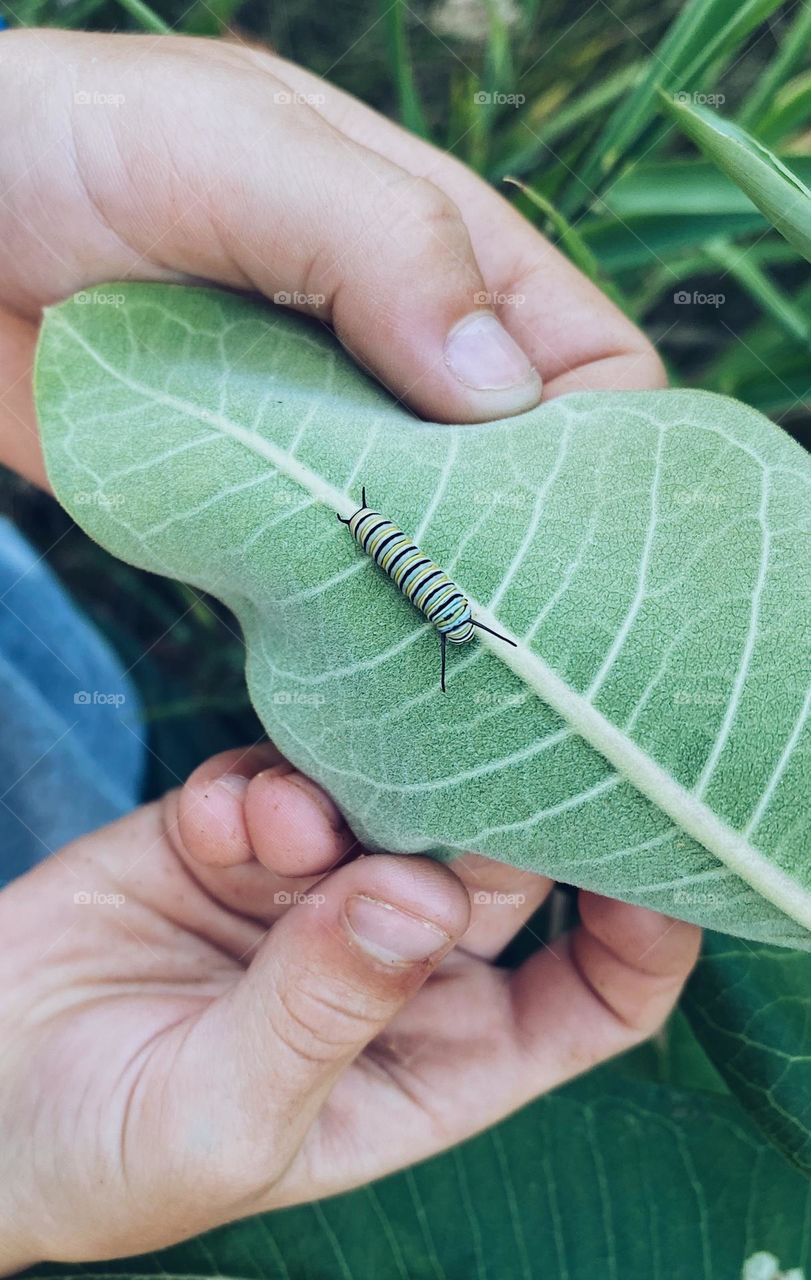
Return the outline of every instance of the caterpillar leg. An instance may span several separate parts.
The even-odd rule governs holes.
[[[441,660],[441,690],[444,694],[446,691],[445,679],[446,669],[446,637],[444,633],[440,633],[439,638],[440,642]]]

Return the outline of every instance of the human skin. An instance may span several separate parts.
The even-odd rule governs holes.
[[[115,36],[33,29],[1,35],[3,136],[0,174],[0,460],[45,484],[32,401],[30,372],[41,308],[94,284],[117,279],[211,282],[273,296],[284,293],[318,300],[295,304],[331,325],[355,358],[421,417],[441,422],[475,422],[516,414],[545,399],[574,390],[653,388],[664,383],[661,362],[644,336],[504,199],[454,158],[431,147],[319,79],[263,49],[183,37]],[[472,316],[468,344],[447,341]]]
[[[508,885],[509,870],[483,858],[463,857],[455,871],[422,857],[351,857],[353,839],[328,797],[265,746],[222,754],[199,768],[183,788],[68,846],[0,893],[0,1275],[43,1260],[84,1261],[151,1251],[231,1219],[339,1192],[431,1155],[487,1126],[535,1096],[650,1036],[669,1012],[697,953],[699,930],[651,911],[580,892],[580,926],[512,971],[491,963],[530,911],[530,894],[520,907],[471,906],[469,890]]]
[[[470,856],[447,869],[422,858],[360,858],[330,801],[305,779],[268,775],[251,751],[205,765],[182,792],[81,840],[0,894],[0,1273],[44,1258],[91,1259],[156,1248],[242,1214],[330,1194],[440,1150],[550,1087],[651,1034],[669,1011],[697,952],[697,930],[641,909],[582,893],[580,930],[510,975],[489,963],[549,893],[551,882]],[[4,144],[0,157],[0,459],[46,487],[31,393],[31,368],[41,308],[92,285],[118,279],[216,283],[268,295],[304,295],[295,305],[330,324],[354,358],[424,419],[465,423],[512,415],[565,391],[660,386],[662,367],[646,339],[503,199],[458,163],[269,51],[224,42],[66,33],[48,29],[2,34]],[[363,945],[345,924],[349,898],[377,928],[376,943]],[[396,962],[390,950],[414,932],[433,954]],[[521,906],[470,903],[469,891],[484,887],[522,898]],[[316,876],[324,902],[273,902]]]

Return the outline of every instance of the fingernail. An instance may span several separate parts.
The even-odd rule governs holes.
[[[504,390],[533,380],[538,382],[538,375],[527,356],[493,314],[489,312],[474,312],[457,323],[450,331],[445,343],[444,358],[446,365],[459,381],[474,390]]]
[[[215,785],[225,790],[230,794],[242,800],[249,785],[250,780],[242,775],[227,773],[217,779]]]
[[[284,777],[285,784],[295,788],[316,804],[332,829],[336,831],[341,830],[344,824],[343,817],[340,811],[329,796],[318,786],[302,775],[294,772]]]
[[[377,959],[392,965],[403,965],[425,960],[449,945],[450,937],[443,930],[422,918],[402,910],[387,902],[363,895],[353,895],[345,902],[345,918],[352,940]]]

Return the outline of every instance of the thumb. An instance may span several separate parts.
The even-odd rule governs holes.
[[[361,856],[303,892],[267,935],[244,976],[228,994],[211,1004],[183,1048],[195,1057],[187,1076],[200,1082],[199,1063],[205,1063],[206,1113],[217,1118],[222,1154],[238,1185],[231,1190],[247,1196],[287,1166],[339,1075],[417,991],[467,927],[470,905],[467,890],[451,870],[424,857]],[[199,1102],[188,1096],[189,1124],[199,1123]]]
[[[489,420],[527,410],[540,400],[541,381],[532,363],[489,308],[486,288],[461,211],[441,189],[342,133],[275,74],[273,60],[231,44],[172,36],[167,38],[24,32],[12,34],[17,59],[10,66],[18,82],[6,89],[22,131],[45,116],[52,138],[35,138],[16,160],[0,160],[0,179],[13,193],[0,215],[15,232],[15,253],[8,253],[6,289],[23,315],[100,279],[202,279],[262,292],[274,301],[328,320],[353,356],[425,417],[458,422]],[[73,152],[58,146],[66,117],[71,121]],[[58,218],[58,257],[42,255],[42,241],[53,242]]]

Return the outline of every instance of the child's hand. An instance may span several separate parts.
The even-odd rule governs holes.
[[[0,459],[44,483],[30,389],[30,368],[41,307],[100,282],[118,279],[209,281],[262,292],[329,321],[354,357],[422,416],[439,421],[477,421],[515,414],[538,403],[543,377],[546,397],[574,390],[657,386],[663,377],[660,362],[645,339],[615,307],[495,192],[457,161],[420,141],[310,74],[258,48],[192,38],[82,34],[46,29],[3,33],[0,235]]]
[[[353,842],[328,798],[264,747],[220,756],[198,769],[183,790],[71,845],[0,894],[0,1274],[43,1259],[88,1260],[153,1250],[232,1218],[338,1192],[454,1144],[543,1091],[651,1034],[667,1014],[696,955],[699,930],[648,911],[580,893],[581,926],[569,937],[537,953],[513,974],[490,963],[549,888],[537,877],[526,877],[528,900],[521,909],[471,905],[465,886],[494,890],[507,869],[480,859],[461,859],[454,872],[425,858],[383,856],[348,859]]]

